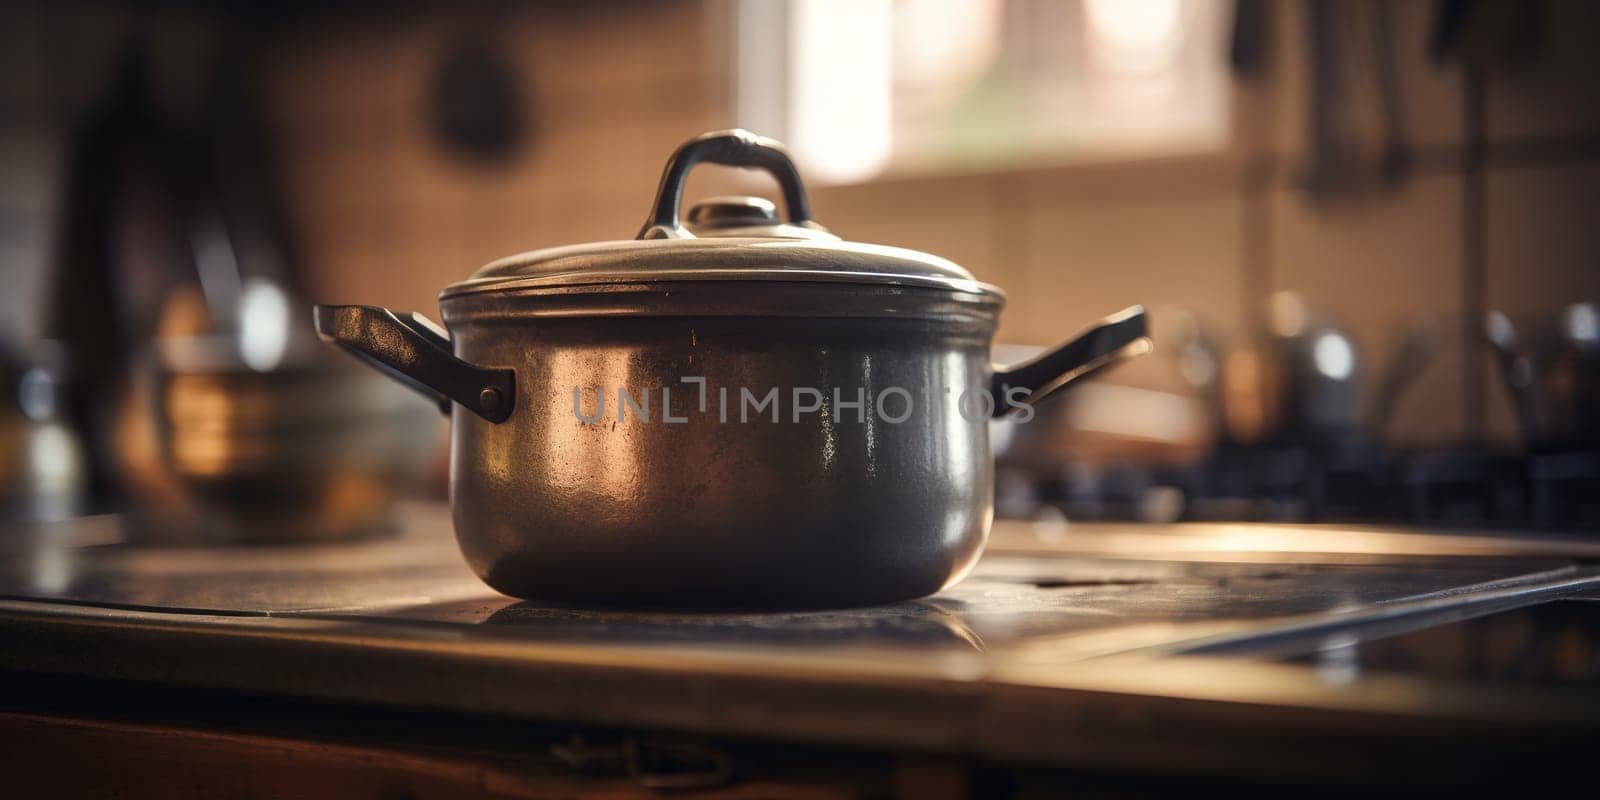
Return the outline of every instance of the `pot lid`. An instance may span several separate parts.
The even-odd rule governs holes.
[[[469,279],[446,288],[440,297],[533,287],[584,286],[663,281],[790,281],[930,287],[960,292],[1001,295],[999,288],[976,281],[965,269],[943,258],[910,249],[844,241],[811,219],[803,185],[791,158],[778,142],[740,130],[707,133],[687,142],[674,153],[665,169],[653,212],[636,239],[570,245],[528,252],[496,260],[476,271]],[[766,169],[779,181],[789,218],[782,222],[772,201],[753,197],[716,197],[695,204],[683,222],[679,214],[684,181],[691,168],[702,162]]]

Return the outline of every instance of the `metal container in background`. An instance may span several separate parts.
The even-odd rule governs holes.
[[[21,357],[7,349],[0,367],[0,387],[6,392],[0,402],[0,523],[52,522],[84,514],[88,484],[87,460],[80,434],[59,414],[59,371],[48,363]]]
[[[1531,451],[1581,450],[1600,447],[1600,304],[1586,302],[1569,305],[1553,315],[1522,315],[1518,319],[1499,311],[1489,311],[1484,323],[1485,335],[1499,361],[1502,384],[1513,407],[1523,445]]]
[[[254,329],[247,323],[234,335],[205,334],[161,337],[139,362],[119,414],[117,443],[131,538],[141,542],[181,544],[288,543],[373,537],[393,530],[391,515],[398,500],[417,487],[433,462],[443,431],[433,409],[391,382],[325,352],[302,336],[267,360],[247,339]]]

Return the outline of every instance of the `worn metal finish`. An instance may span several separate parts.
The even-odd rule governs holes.
[[[915,313],[938,298],[879,297],[904,313],[892,318],[824,319],[729,316],[561,315],[590,297],[520,297],[508,311],[494,300],[446,307],[458,354],[473,363],[511,365],[518,374],[515,418],[499,426],[458,410],[451,456],[453,517],[467,562],[493,587],[512,596],[602,603],[749,606],[855,605],[890,601],[931,594],[965,574],[980,554],[993,502],[986,413],[963,416],[948,397],[987,385],[989,327],[962,317]],[[821,412],[800,414],[794,402],[794,387],[816,387],[852,403],[894,386],[930,390],[915,413],[895,424],[820,397]],[[642,288],[635,299],[647,306],[684,289]],[[777,404],[759,412],[743,393],[762,398],[777,389]],[[497,310],[534,319],[497,320]],[[743,290],[726,293],[731,310]],[[610,295],[602,301],[614,307],[627,301]],[[643,402],[641,410],[623,405],[629,397]]]
[[[479,576],[500,591],[523,598],[634,606],[809,607],[873,604],[924,596],[962,579],[981,552],[992,515],[993,468],[988,439],[988,418],[1027,404],[1146,346],[1143,309],[1132,308],[1095,326],[1074,341],[1014,370],[995,370],[988,355],[1004,295],[948,261],[914,251],[843,242],[810,219],[801,182],[786,154],[771,141],[733,131],[699,137],[674,154],[641,240],[560,248],[501,259],[441,293],[441,309],[450,340],[431,337],[424,321],[365,306],[318,307],[317,324],[322,336],[438,400],[454,401],[450,494],[462,552]],[[761,167],[774,173],[784,192],[790,219],[776,224],[761,204],[721,199],[683,225],[678,210],[687,171],[701,161]]]

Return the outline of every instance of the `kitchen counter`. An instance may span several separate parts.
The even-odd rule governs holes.
[[[0,669],[18,674],[461,715],[956,755],[998,763],[1351,779],[1365,771],[1426,770],[1460,759],[1465,745],[1493,753],[1508,742],[1569,746],[1600,734],[1600,676],[1595,659],[1600,590],[1600,543],[1580,539],[1520,538],[1314,526],[1214,525],[1166,526],[998,523],[989,552],[969,579],[929,599],[884,607],[780,614],[641,612],[540,606],[497,595],[472,576],[458,556],[442,506],[407,507],[404,530],[394,539],[315,547],[143,548],[122,544],[115,518],[94,518],[11,536],[0,550]],[[1555,656],[1528,645],[1526,627],[1484,631],[1463,620],[1514,620],[1520,608],[1582,608],[1590,625],[1565,626]]]

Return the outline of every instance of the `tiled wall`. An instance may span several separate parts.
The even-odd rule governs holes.
[[[488,18],[474,5],[469,13],[423,12],[374,26],[369,15],[286,31],[271,74],[269,93],[281,135],[293,216],[304,237],[317,294],[324,299],[379,303],[434,312],[436,291],[493,258],[532,248],[599,239],[630,238],[644,220],[664,159],[678,142],[704,130],[727,126],[727,62],[719,19],[692,3],[611,2],[542,4]],[[430,77],[447,48],[462,35],[486,33],[499,38],[523,79],[522,92],[532,124],[526,147],[508,163],[491,167],[465,162],[435,146],[424,116]],[[695,191],[715,181],[697,174]]]
[[[1401,94],[1416,158],[1411,176],[1389,188],[1377,183],[1331,198],[1310,194],[1299,181],[1308,142],[1303,4],[1277,2],[1269,70],[1236,87],[1236,143],[1222,155],[1131,164],[1079,166],[968,176],[897,179],[813,191],[818,219],[850,238],[910,246],[947,256],[1011,291],[1002,339],[1044,344],[1128,303],[1189,308],[1225,338],[1245,337],[1262,298],[1276,289],[1298,290],[1351,330],[1370,375],[1387,357],[1400,331],[1420,312],[1437,313],[1448,327],[1451,344],[1400,405],[1392,432],[1409,441],[1455,441],[1472,434],[1473,407],[1486,408],[1485,432],[1509,436],[1509,416],[1491,369],[1471,373],[1464,344],[1472,275],[1464,220],[1471,195],[1462,165],[1467,96],[1460,66],[1431,62],[1424,49],[1433,2],[1402,0],[1393,6]],[[320,298],[432,309],[435,290],[492,257],[547,244],[631,236],[643,217],[666,153],[688,135],[731,123],[726,4],[708,1],[671,3],[604,2],[572,10],[542,5],[496,22],[525,74],[537,126],[529,153],[507,170],[491,172],[456,163],[429,144],[420,114],[426,78],[442,47],[473,22],[444,15],[376,28],[331,22],[283,53],[272,86],[287,151],[294,208],[307,238]],[[1546,3],[1544,56],[1535,63],[1495,67],[1483,87],[1488,169],[1483,177],[1482,303],[1536,313],[1579,299],[1600,299],[1600,86],[1593,39],[1596,6],[1580,2]],[[1376,83],[1351,83],[1359,147],[1377,147]],[[1119,381],[1177,388],[1172,363],[1153,357],[1117,373]],[[690,194],[721,190],[737,179],[711,170],[694,180]]]

